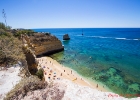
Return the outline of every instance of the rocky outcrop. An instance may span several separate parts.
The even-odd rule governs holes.
[[[69,40],[70,38],[68,34],[66,34],[63,36],[63,40]]]
[[[28,37],[31,39],[29,41],[30,45],[34,48],[32,48],[35,53],[36,56],[44,55],[48,55],[54,53],[64,50],[64,46],[63,48],[61,41],[56,38],[55,36],[48,34],[36,33],[33,35]]]
[[[27,63],[28,65],[29,72],[32,74],[35,74],[36,73],[38,69],[37,70],[38,62],[36,60],[36,56],[49,55],[49,54],[58,52],[64,50],[64,46],[63,48],[61,41],[56,38],[56,37],[49,34],[41,33],[34,33],[34,34],[29,36],[27,35],[23,35],[22,34],[21,39],[24,45],[23,46],[23,50],[25,54]]]
[[[31,45],[29,37],[26,35],[22,35],[21,37],[23,44],[23,49],[26,59],[28,65],[28,69],[30,73],[34,75],[38,70],[37,68],[38,64],[36,60],[36,57],[34,53],[31,48],[33,48]]]
[[[35,58],[36,58],[31,52],[27,52],[26,54],[25,52],[26,59],[28,66],[29,71],[32,75],[36,73],[38,70],[37,68],[38,64],[39,63],[37,63]]]

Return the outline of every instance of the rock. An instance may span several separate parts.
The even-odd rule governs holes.
[[[25,34],[21,36],[21,38],[23,45],[23,50],[26,57],[26,60],[28,65],[28,69],[30,73],[34,75],[37,71],[38,62],[37,64],[36,60],[36,56],[49,55],[49,54],[58,52],[64,50],[64,46],[63,48],[61,41],[57,38],[49,33],[45,34],[39,33],[34,33],[34,34],[29,36]]]
[[[30,52],[26,52],[25,54],[27,63],[28,65],[28,69],[30,73],[34,75],[37,71],[38,69],[37,70],[38,63],[36,62],[36,58],[33,53]]]
[[[70,38],[68,34],[64,34],[66,35],[63,35],[63,40],[69,40]]]
[[[35,33],[34,36],[30,36],[29,39],[30,37],[30,42],[33,43],[31,44],[35,46],[31,49],[36,52],[35,53],[36,56],[47,55],[54,53],[56,53],[60,51],[63,51],[64,50],[64,46],[63,48],[61,41],[56,37],[49,34],[45,35],[47,34],[37,33]]]

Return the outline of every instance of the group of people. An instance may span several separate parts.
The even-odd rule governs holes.
[[[60,77],[62,77],[66,75],[70,76],[68,75],[73,74],[72,69],[69,73],[67,72],[66,71],[63,66],[62,64],[62,67],[63,71],[62,71],[59,73],[58,74],[56,70],[57,68],[52,69],[51,65],[52,66],[56,65],[52,63],[54,62],[52,61],[47,62],[47,60],[39,59],[38,58],[39,66],[44,69],[45,80],[49,81],[56,80],[60,80]],[[73,81],[77,80],[77,77],[73,79]]]

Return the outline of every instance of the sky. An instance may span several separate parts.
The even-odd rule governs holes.
[[[2,9],[4,9],[6,14],[7,19],[7,24],[13,28],[26,28],[30,29],[37,28],[131,28],[129,27],[136,28],[140,28],[140,0],[0,0],[0,11],[1,9],[0,18],[0,22],[4,22],[4,19],[2,13]]]

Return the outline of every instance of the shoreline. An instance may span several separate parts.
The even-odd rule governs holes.
[[[39,63],[39,64],[38,68],[43,68],[45,72],[44,71],[45,81],[49,82],[57,80],[66,79],[67,79],[73,82],[74,83],[79,84],[77,85],[87,86],[91,88],[96,89],[103,92],[114,92],[112,91],[106,87],[106,86],[99,82],[88,80],[90,79],[85,79],[87,78],[79,74],[74,70],[61,64],[55,60],[50,57],[40,57],[42,58],[37,58],[37,59]]]

